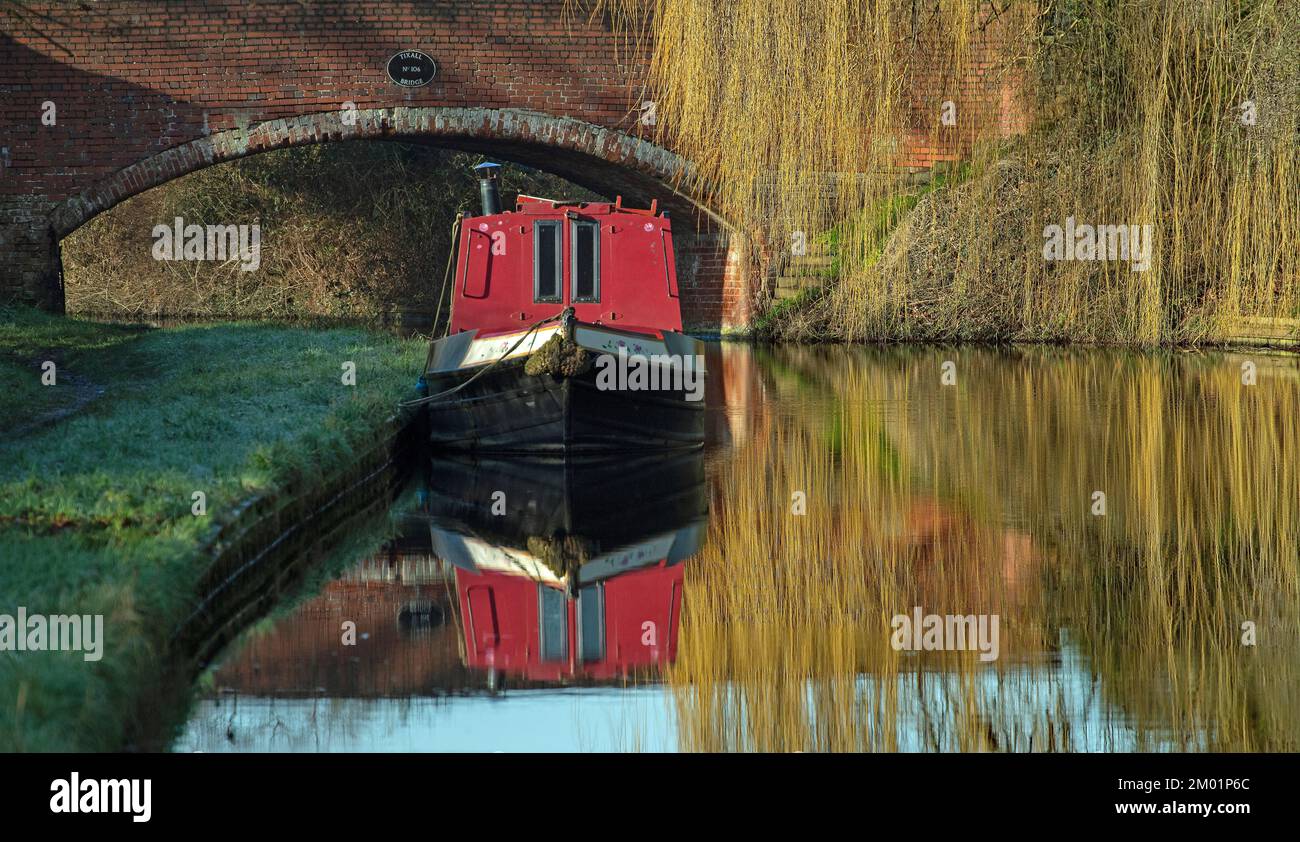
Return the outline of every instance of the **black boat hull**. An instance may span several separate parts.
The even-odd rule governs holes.
[[[571,377],[525,374],[523,360],[511,360],[496,366],[454,393],[427,404],[430,438],[433,445],[453,450],[556,455],[702,447],[704,439],[705,416],[703,400],[689,400],[686,390],[603,390],[597,387],[595,370]],[[429,392],[438,393],[466,383],[474,371],[429,376]]]
[[[703,450],[674,450],[673,452],[580,457],[497,458],[491,455],[444,454],[431,458],[418,512],[410,517],[424,525],[430,519],[447,529],[479,535],[503,546],[525,547],[529,538],[574,534],[595,542],[603,553],[705,520],[709,509]]]

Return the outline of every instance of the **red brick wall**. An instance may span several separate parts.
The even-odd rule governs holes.
[[[909,123],[900,166],[916,169],[929,168],[939,161],[951,161],[966,157],[977,137],[1007,137],[1024,131],[1028,120],[1026,106],[1022,98],[1023,74],[1019,69],[1006,66],[1004,50],[1012,28],[1017,25],[1013,11],[1005,11],[1002,17],[992,18],[990,6],[981,6],[982,23],[969,44],[964,72],[957,77],[948,62],[937,59],[946,53],[937,44],[927,50],[937,58],[913,77],[913,88],[909,104]],[[941,118],[944,102],[952,102],[955,125],[943,125]],[[935,43],[936,35],[930,33],[919,36],[922,43]]]
[[[0,13],[0,120],[10,163],[0,183],[0,195],[40,195],[57,200],[84,190],[96,180],[138,160],[205,134],[273,119],[338,108],[350,100],[359,108],[402,106],[460,106],[527,109],[635,131],[635,115],[628,115],[643,69],[616,57],[612,37],[598,24],[561,20],[562,0],[379,0],[250,2],[246,0],[127,0],[89,4],[37,1]],[[404,48],[422,49],[439,63],[437,79],[423,88],[402,89],[388,80],[385,69],[388,58]],[[41,103],[49,99],[58,107],[58,126],[40,126]]]

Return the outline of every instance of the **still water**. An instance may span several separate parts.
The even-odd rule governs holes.
[[[429,457],[393,514],[393,538],[320,588],[248,631],[203,678],[176,751],[796,751],[1007,751],[1298,750],[1300,739],[1300,368],[1294,356],[963,348],[765,348],[726,344],[709,347],[708,444],[702,454],[574,467]]]

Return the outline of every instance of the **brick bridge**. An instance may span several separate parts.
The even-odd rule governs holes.
[[[543,169],[600,193],[646,204],[654,197],[673,212],[686,320],[695,329],[716,331],[745,323],[750,299],[738,255],[728,260],[731,238],[720,219],[674,185],[685,165],[678,157],[641,137],[642,66],[628,60],[626,49],[603,23],[564,17],[562,0],[365,0],[349,2],[233,2],[229,0],[130,0],[112,3],[17,0],[0,9],[0,298],[60,309],[63,301],[59,241],[99,212],[155,185],[208,165],[297,144],[356,139],[402,140],[473,151]],[[402,88],[387,78],[387,59],[403,49],[421,49],[438,63],[436,79],[424,87]],[[53,102],[54,125],[41,120]]]
[[[739,237],[688,192],[673,188],[687,164],[650,141],[640,119],[645,69],[604,21],[565,17],[563,0],[121,0],[8,0],[0,10],[0,300],[20,300],[58,311],[64,306],[59,241],[95,215],[142,191],[204,166],[290,145],[354,139],[394,139],[473,151],[543,169],[604,194],[646,204],[653,197],[673,211],[686,322],[692,329],[712,332],[746,324],[760,273],[747,259]],[[387,59],[403,49],[421,49],[439,64],[435,80],[424,87],[401,88],[386,76]]]

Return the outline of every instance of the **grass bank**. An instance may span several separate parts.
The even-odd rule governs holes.
[[[0,395],[0,614],[100,614],[104,615],[103,659],[88,663],[79,652],[0,652],[0,750],[109,750],[121,747],[132,727],[172,631],[194,605],[209,543],[232,518],[239,503],[253,497],[273,497],[278,489],[300,489],[345,466],[384,436],[396,401],[411,387],[423,350],[421,342],[405,342],[354,329],[310,330],[263,324],[230,324],[154,329],[96,324],[20,310],[0,310],[0,371],[7,385]],[[55,361],[56,384],[41,385],[42,361]],[[355,385],[343,384],[344,364],[355,363]],[[206,513],[195,515],[195,493],[202,493]]]

